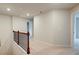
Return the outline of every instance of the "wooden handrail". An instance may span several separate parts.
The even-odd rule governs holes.
[[[19,34],[22,34],[27,35],[27,54],[30,54],[30,50],[29,43],[29,32],[26,33],[17,31],[12,31],[18,33],[18,40],[17,44],[19,45]]]
[[[20,34],[24,34],[27,35],[29,33],[21,32],[19,30],[19,35]],[[17,33],[18,31],[12,31]]]

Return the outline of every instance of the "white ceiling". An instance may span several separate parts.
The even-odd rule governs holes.
[[[23,17],[27,17],[26,14],[26,13],[30,13],[30,16],[32,16],[36,15],[40,13],[40,11],[45,12],[49,10],[56,9],[54,8],[59,9],[69,9],[75,6],[76,5],[78,4],[72,3],[0,3],[0,14],[12,15],[17,16]],[[12,11],[7,11],[6,8],[10,8],[11,10]]]

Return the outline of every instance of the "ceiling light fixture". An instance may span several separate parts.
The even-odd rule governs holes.
[[[7,11],[11,11],[11,9],[9,8],[6,9]]]
[[[25,15],[30,16],[30,14],[28,13]]]

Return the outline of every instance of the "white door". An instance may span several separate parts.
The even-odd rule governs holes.
[[[79,15],[75,15],[74,22],[74,48],[79,48]]]

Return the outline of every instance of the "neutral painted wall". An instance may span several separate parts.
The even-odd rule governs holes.
[[[69,47],[71,43],[70,42],[70,37],[71,39],[70,34],[70,12],[67,10],[53,10],[47,13],[41,14],[37,16],[34,17],[34,40],[40,40],[48,42],[54,45],[55,46],[60,46]]]
[[[13,30],[18,31],[18,30],[22,32],[27,32],[27,23],[26,19],[19,17],[12,17],[13,23]]]
[[[0,45],[1,43],[0,50],[0,54],[11,54],[12,50],[11,49],[12,44],[11,44],[13,39],[12,36],[12,24],[11,17],[9,16],[4,15],[0,15]]]
[[[13,52],[12,50],[12,55],[27,55],[27,52],[21,47],[14,42],[12,42],[12,46]]]
[[[13,30],[17,30],[15,31],[20,30],[22,32],[26,32],[27,30],[27,26],[26,22],[28,22],[24,19],[19,17],[13,17],[15,16],[11,17],[13,16],[0,15],[0,52],[1,56],[3,54],[7,55],[8,54],[12,55],[11,54],[26,54],[21,47],[19,48],[20,47],[16,44],[14,43],[13,45]],[[16,51],[17,50],[19,51]],[[21,53],[21,52],[22,52],[23,53]]]

